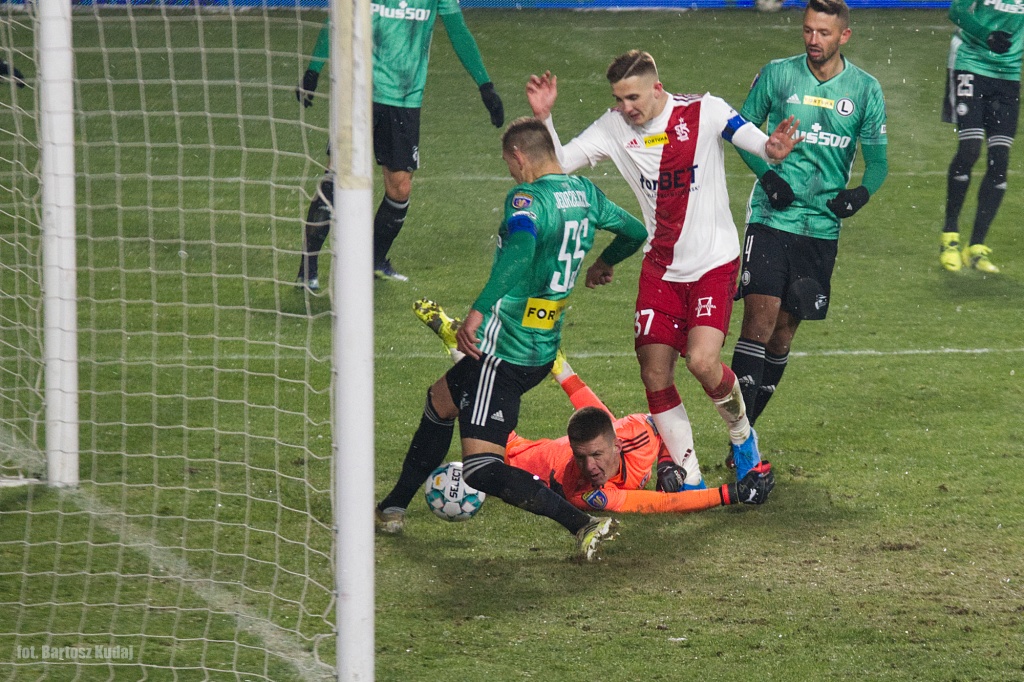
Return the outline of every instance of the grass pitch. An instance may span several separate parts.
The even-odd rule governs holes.
[[[778,484],[767,506],[679,516],[624,516],[620,535],[594,566],[571,563],[572,539],[554,524],[491,500],[468,524],[443,524],[415,501],[404,536],[377,538],[377,679],[430,680],[457,674],[480,679],[939,680],[1024,680],[1024,601],[1020,557],[1024,440],[1018,406],[1024,396],[1024,241],[1019,230],[1022,154],[1012,154],[1009,191],[987,241],[1003,274],[945,273],[936,259],[954,131],[938,121],[950,25],[941,11],[853,11],[853,37],[843,54],[879,79],[888,102],[890,175],[880,193],[843,227],[829,320],[802,325],[782,386],[759,423],[762,448],[775,465]],[[87,485],[103,503],[142,523],[198,575],[234,585],[237,604],[285,630],[303,652],[330,658],[329,533],[327,394],[330,302],[290,286],[308,193],[314,188],[328,119],[323,100],[301,115],[291,90],[304,65],[286,15],[267,89],[267,69],[224,63],[230,47],[254,48],[267,38],[257,21],[203,37],[215,50],[211,110],[232,110],[239,74],[251,105],[274,110],[273,125],[235,126],[214,116],[206,127],[175,128],[175,116],[147,129],[127,114],[118,133],[170,146],[117,159],[103,144],[113,117],[86,117],[94,164],[132,163],[140,183],[99,175],[81,180],[94,205],[79,257],[95,271],[82,291],[83,369]],[[77,679],[298,679],[282,642],[267,644],[185,582],[162,578],[160,567],[68,498],[40,490],[0,491],[0,602],[16,616],[0,628],[3,679],[72,679],[71,668],[15,660],[16,646],[98,640],[136,644],[141,652],[132,665],[81,667]],[[430,296],[461,317],[487,277],[507,179],[496,130],[446,39],[434,44],[412,208],[391,257],[410,282],[376,284],[377,496],[394,482],[429,384],[449,366],[437,342],[410,312],[413,300]],[[555,122],[566,141],[611,104],[603,72],[612,56],[636,46],[654,53],[668,91],[718,94],[738,108],[759,66],[801,50],[799,12],[582,13],[470,11],[466,16],[510,118],[529,112],[522,91],[527,75],[550,68],[560,79]],[[573,294],[564,340],[570,361],[617,415],[647,410],[630,336],[639,259],[619,266],[614,285]],[[709,485],[727,482],[724,428],[695,382],[681,371],[677,382],[694,424],[698,451]],[[547,381],[526,397],[519,431],[534,438],[561,435],[571,407],[557,387]],[[112,29],[85,15],[77,19],[78,67],[107,87],[96,49]],[[609,163],[587,173],[618,203],[637,211],[634,196]],[[738,225],[753,178],[736,155],[729,155],[730,196]],[[155,234],[132,241],[124,206],[137,207]],[[196,202],[149,214],[144,207],[184,196]],[[167,62],[151,54],[140,68],[163,74]],[[141,21],[146,40],[162,46],[165,34]],[[206,176],[181,193],[175,175]],[[310,50],[317,17],[309,16],[304,41]],[[968,233],[974,207],[972,190],[962,223]],[[211,138],[223,146],[215,156],[203,150]],[[153,163],[165,178],[147,186]],[[726,356],[738,333],[739,303]],[[242,148],[277,150],[245,157]],[[178,251],[189,253],[184,277]]]

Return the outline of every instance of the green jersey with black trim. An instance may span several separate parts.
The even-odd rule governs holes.
[[[461,12],[457,0],[382,0],[371,3],[373,38],[373,102],[407,108],[421,108],[427,76],[429,56],[435,21],[439,15]]]
[[[747,223],[760,223],[787,232],[824,239],[838,239],[841,221],[825,204],[848,185],[859,139],[861,145],[886,145],[886,110],[881,88],[876,79],[844,58],[844,69],[828,81],[820,83],[808,67],[806,54],[769,62],[756,77],[740,113],[743,118],[760,126],[767,120],[767,130],[772,130],[791,114],[800,120],[799,133],[805,136],[781,164],[771,166],[793,189],[797,198],[783,211],[774,211],[760,183],[755,184],[747,206]]]
[[[548,174],[535,181],[515,186],[506,196],[504,218],[499,229],[494,268],[498,268],[504,242],[512,230],[535,231],[535,244],[531,262],[523,277],[488,310],[482,311],[484,319],[478,331],[481,351],[518,365],[540,366],[554,360],[560,343],[565,301],[573,289],[585,257],[594,244],[596,230],[603,229],[634,240],[638,248],[648,236],[644,224],[612,202],[588,178],[559,174]]]
[[[954,0],[950,9],[950,18],[959,27],[951,44],[949,64],[951,68],[999,79],[1021,81],[1022,59],[1024,52],[1024,0]],[[990,51],[986,39],[992,31],[1003,31],[1011,35],[1011,46],[1007,52],[1000,54]]]

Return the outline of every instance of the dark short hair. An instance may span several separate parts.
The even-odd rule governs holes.
[[[502,148],[504,152],[510,152],[514,149],[518,149],[532,159],[541,159],[545,157],[557,158],[552,138],[544,122],[534,117],[520,117],[511,122],[506,129],[502,138]]]
[[[848,6],[844,0],[808,0],[806,9],[838,17],[844,28],[849,26],[850,18],[850,11]]]
[[[613,85],[624,79],[635,76],[652,75],[658,77],[657,67],[654,58],[647,52],[633,49],[615,58],[610,65],[606,73],[607,80]]]
[[[600,436],[608,436],[615,437],[614,427],[610,416],[605,410],[592,406],[587,406],[578,410],[570,417],[567,427],[567,433],[570,443],[583,443],[591,441]]]

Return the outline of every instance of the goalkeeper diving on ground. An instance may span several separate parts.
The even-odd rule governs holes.
[[[680,467],[673,462],[650,416],[646,414],[631,414],[617,420],[589,386],[574,372],[560,349],[551,372],[576,409],[569,421],[566,435],[556,439],[530,440],[514,432],[509,436],[504,462],[533,474],[579,509],[635,513],[693,512],[736,503],[759,505],[766,502],[774,486],[774,476],[769,462],[763,461],[740,480],[716,488],[665,492],[679,489],[677,478],[684,475]],[[436,302],[423,299],[413,305],[418,318],[437,334],[456,363],[463,355],[457,350],[455,336],[459,321],[449,317]],[[656,464],[657,490],[645,490]]]

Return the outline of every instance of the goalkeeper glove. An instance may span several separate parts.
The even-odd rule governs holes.
[[[502,100],[495,90],[494,86],[492,82],[487,82],[479,87],[482,100],[489,113],[492,124],[496,127],[502,127],[504,120],[504,110]]]
[[[769,170],[764,173],[760,179],[760,184],[767,195],[771,206],[773,210],[780,211],[786,209],[795,199],[795,195],[789,183],[773,170]]]
[[[19,88],[24,88],[26,85],[23,74],[16,67],[12,67],[4,60],[0,59],[0,78],[7,78],[13,76],[13,80]]]
[[[666,460],[658,463],[657,468],[657,481],[656,490],[660,492],[670,492],[670,493],[682,491],[686,474],[684,469],[670,460]]]
[[[296,98],[306,109],[312,105],[314,97],[314,93],[318,85],[319,73],[312,69],[307,69],[304,75],[301,83],[296,89]]]
[[[853,189],[846,189],[842,190],[832,199],[826,202],[826,206],[840,219],[851,217],[868,202],[870,196],[867,189],[863,185]]]
[[[721,486],[719,490],[723,505],[730,505],[740,503],[755,505],[760,505],[767,501],[769,495],[774,487],[775,481],[770,462],[763,461],[748,472],[744,478],[734,483]]]
[[[986,38],[986,42],[990,50],[997,54],[1004,54],[1009,51],[1012,45],[1012,38],[1011,34],[1004,31],[997,30],[990,33]]]

